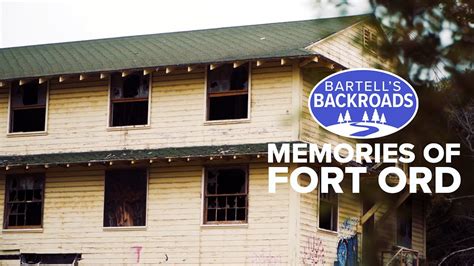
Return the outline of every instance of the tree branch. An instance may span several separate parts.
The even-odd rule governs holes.
[[[474,250],[474,247],[470,247],[470,248],[463,249],[452,252],[443,258],[438,265],[439,266],[441,266],[443,262],[447,260],[449,258],[457,254],[472,250]]]

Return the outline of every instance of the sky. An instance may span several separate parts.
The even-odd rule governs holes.
[[[348,5],[343,9],[326,0],[173,0],[64,0],[0,0],[0,48],[9,47],[92,39],[156,33],[255,24],[300,20],[343,15],[353,15],[371,12],[370,6],[367,0],[350,0]]]

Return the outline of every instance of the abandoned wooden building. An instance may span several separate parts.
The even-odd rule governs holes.
[[[382,30],[370,14],[333,18],[62,43],[0,49],[0,193],[2,228],[0,232],[0,265],[17,265],[23,263],[105,264],[274,265],[333,265],[337,261],[351,265],[375,259],[378,263],[404,260],[414,265],[425,258],[424,202],[420,196],[401,193],[383,202],[356,194],[314,193],[300,194],[285,185],[279,186],[276,194],[268,193],[267,164],[267,143],[308,142],[319,144],[349,142],[318,127],[307,110],[307,98],[312,87],[325,76],[345,68],[370,67],[390,69],[397,61],[382,58],[374,47],[374,42],[384,41]],[[364,178],[362,188],[370,187],[374,179]]]

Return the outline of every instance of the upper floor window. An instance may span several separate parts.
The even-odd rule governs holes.
[[[11,89],[10,122],[9,133],[24,132],[40,132],[46,130],[46,116],[47,94],[47,83],[40,84],[33,82],[26,83],[20,86],[18,82],[14,82]]]
[[[146,226],[146,209],[147,187],[147,173],[146,169],[127,169],[125,170],[111,170],[106,172],[105,179],[104,222],[104,227],[140,226]]]
[[[333,231],[337,231],[338,219],[338,195],[330,186],[328,193],[322,193],[320,188],[319,191],[319,228]]]
[[[249,64],[243,64],[235,69],[232,64],[226,64],[212,70],[209,69],[207,73],[207,120],[215,120],[238,119],[248,118],[249,94],[248,95],[249,83]]]
[[[40,174],[31,174],[29,175],[17,175],[7,176],[6,183],[5,207],[4,222],[4,228],[8,229],[17,228],[40,228],[42,225],[43,201],[44,197],[44,176]]]
[[[247,201],[248,191],[248,174],[247,167],[237,166],[231,166],[233,167],[206,168],[204,195],[205,198],[204,223],[210,224],[229,223],[245,223],[247,220],[247,211],[248,205]]]
[[[123,126],[146,125],[149,123],[149,99],[150,75],[142,75],[138,73],[132,73],[124,77],[122,77],[120,73],[115,73],[111,75],[111,90],[110,97],[111,101],[110,112],[110,127]]]
[[[375,53],[377,49],[378,43],[377,37],[377,33],[374,31],[368,28],[364,27],[363,30],[363,42],[364,48],[371,52]]]

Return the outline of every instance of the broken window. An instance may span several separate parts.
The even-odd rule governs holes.
[[[207,85],[208,107],[207,120],[214,120],[237,119],[248,118],[248,102],[249,64],[243,64],[235,69],[232,64],[226,64],[212,70],[208,70],[207,77]]]
[[[33,82],[26,83],[20,86],[18,82],[13,82],[11,90],[11,100],[10,123],[10,133],[19,132],[32,132],[45,131],[46,113],[47,91],[47,83],[40,84]]]
[[[78,265],[80,260],[82,259],[82,254],[73,253],[55,254],[49,254],[27,253],[22,253],[20,256],[20,265],[53,265],[57,264],[64,265]]]
[[[319,191],[319,200],[320,198],[319,207],[319,228],[333,231],[337,231],[338,219],[338,196],[332,188],[333,187],[329,187],[328,193],[322,193],[320,188]]]
[[[373,53],[376,53],[378,43],[377,40],[377,36],[376,32],[373,31],[368,28],[363,28],[363,42],[364,48]]]
[[[7,176],[6,185],[5,217],[4,222],[4,228],[10,229],[11,228],[40,228],[42,225],[43,201],[44,197],[44,176],[36,174],[37,175],[23,175]]]
[[[206,168],[205,187],[205,200],[204,223],[245,223],[247,220],[247,215],[248,203],[247,199],[248,191],[248,174],[246,167],[224,167],[220,168]]]
[[[122,77],[120,73],[115,73],[111,75],[111,113],[110,124],[112,127],[119,126],[148,125],[149,94],[150,80],[150,75],[142,75],[138,73],[132,73],[124,77]]]
[[[412,204],[411,199],[407,199],[397,210],[397,244],[407,248],[411,248],[412,244]]]
[[[104,223],[104,227],[137,226],[145,226],[146,222],[146,207],[147,185],[147,173],[146,169],[128,169],[126,170],[115,170],[107,171],[105,178]]]

